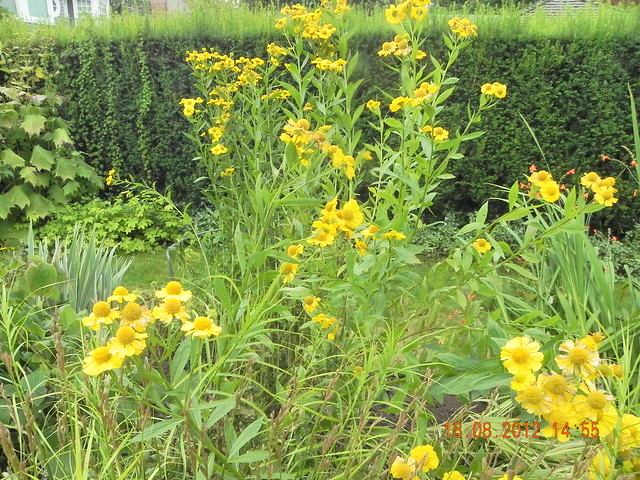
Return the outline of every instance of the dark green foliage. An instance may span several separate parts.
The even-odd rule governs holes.
[[[465,159],[450,166],[457,179],[443,184],[433,208],[439,218],[449,211],[471,210],[496,192],[491,184],[509,185],[517,179],[523,180],[530,164],[550,169],[557,178],[573,167],[578,174],[596,169],[600,174],[619,174],[619,164],[602,164],[600,154],[623,158],[621,146],[632,142],[627,83],[640,95],[640,40],[628,36],[571,39],[506,39],[498,38],[480,36],[462,54],[453,72],[461,81],[440,118],[441,125],[453,132],[462,127],[468,103],[477,104],[480,86],[487,82],[499,81],[508,85],[509,94],[498,106],[484,116],[481,127],[488,134],[464,145]],[[189,128],[178,104],[181,98],[196,96],[190,70],[183,60],[187,51],[207,47],[246,56],[264,56],[264,45],[279,38],[277,32],[222,38],[210,34],[147,35],[142,30],[138,36],[117,42],[86,39],[59,47],[55,64],[60,73],[55,80],[57,87],[69,100],[65,114],[73,119],[73,128],[92,164],[103,172],[115,166],[123,177],[131,173],[137,180],[157,182],[160,188],[171,187],[176,201],[182,203],[203,201],[194,180],[202,175],[190,141],[183,135]],[[386,102],[378,87],[397,96],[399,82],[392,72],[382,66],[376,50],[389,37],[384,31],[353,36],[350,44],[361,56],[355,77],[363,78],[361,102],[374,98]],[[618,233],[630,228],[637,220],[638,200],[629,196],[633,190],[621,180],[619,184],[621,200],[615,208],[601,213],[593,221],[601,227],[611,227]],[[445,60],[438,32],[424,45],[432,56]],[[534,130],[546,157],[544,161],[522,119],[521,114]],[[363,139],[370,140],[366,123],[362,121]]]

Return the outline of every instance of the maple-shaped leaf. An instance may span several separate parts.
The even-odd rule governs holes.
[[[4,196],[11,206],[17,206],[22,209],[29,205],[31,202],[29,195],[34,192],[29,188],[23,185],[16,185],[11,188]]]
[[[28,220],[33,220],[43,218],[51,213],[52,209],[52,203],[46,198],[41,195],[34,192],[31,195],[31,201],[29,206],[25,210],[25,214]]]
[[[68,134],[67,130],[63,128],[56,128],[53,133],[52,139],[57,148],[63,146],[68,147],[73,145],[72,141]]]
[[[15,168],[23,167],[25,164],[25,160],[20,156],[14,152],[10,149],[4,149],[0,154],[0,164],[8,166]]]
[[[0,219],[6,219],[9,215],[10,211],[15,205],[11,203],[7,197],[7,194],[0,194]]]
[[[31,164],[37,168],[43,170],[50,171],[55,162],[53,154],[49,151],[45,149],[38,145],[35,145],[32,152],[31,160]]]
[[[13,109],[0,109],[0,127],[9,129],[14,128],[17,124],[19,117],[18,113]]]
[[[31,136],[38,134],[45,128],[46,117],[41,115],[31,114],[26,114],[23,121],[21,125],[22,129],[26,132]]]
[[[77,161],[72,158],[58,158],[58,161],[55,173],[56,176],[65,180],[71,180],[77,177]]]

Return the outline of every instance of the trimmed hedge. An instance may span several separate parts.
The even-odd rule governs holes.
[[[450,131],[460,128],[466,120],[467,103],[476,104],[481,83],[497,81],[508,84],[509,92],[505,100],[483,118],[482,128],[488,133],[466,146],[466,158],[451,167],[458,179],[444,184],[435,206],[437,215],[452,210],[471,210],[496,192],[490,184],[510,185],[517,179],[523,180],[530,164],[550,169],[557,178],[573,167],[578,174],[594,169],[603,174],[616,174],[621,167],[612,163],[602,165],[600,153],[629,160],[621,146],[633,143],[627,83],[631,84],[636,97],[640,99],[640,38],[603,36],[596,38],[513,40],[480,37],[461,55],[452,73],[462,80],[439,121]],[[157,182],[159,188],[170,187],[176,200],[199,203],[200,196],[193,182],[199,175],[191,143],[182,133],[189,130],[178,103],[181,98],[194,95],[190,70],[183,60],[187,51],[207,47],[247,56],[263,56],[265,44],[279,40],[277,32],[253,37],[221,38],[206,35],[174,38],[146,38],[142,35],[123,41],[84,40],[59,46],[49,61],[60,72],[54,79],[58,92],[69,98],[63,115],[71,119],[78,148],[86,152],[90,163],[105,173],[112,167],[118,169],[121,176],[131,174],[138,180]],[[352,48],[360,52],[360,64],[356,73],[364,79],[361,101],[381,97],[377,86],[393,94],[399,81],[383,66],[376,52],[383,41],[389,41],[386,33],[369,34],[351,38]],[[629,196],[601,218],[599,228],[612,227],[617,234],[631,228],[638,220],[638,199],[629,197],[636,186],[620,183],[620,196]],[[433,35],[430,54],[440,59],[445,58],[441,37]],[[547,158],[545,163],[522,119],[521,113],[534,130]]]

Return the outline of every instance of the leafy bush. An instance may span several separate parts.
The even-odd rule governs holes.
[[[37,236],[41,238],[63,237],[73,232],[76,225],[95,230],[96,240],[107,246],[117,246],[121,252],[128,253],[147,251],[162,246],[166,246],[179,239],[186,223],[171,204],[163,197],[151,190],[142,190],[138,193],[128,190],[121,193],[113,200],[94,199],[87,203],[72,203],[62,208],[49,218],[47,223],[37,229]]]

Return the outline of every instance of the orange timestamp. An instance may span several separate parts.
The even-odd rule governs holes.
[[[579,429],[580,431],[580,436],[583,438],[599,438],[600,434],[597,421],[592,421],[590,422],[582,422]],[[571,437],[570,430],[570,426],[568,422],[563,423],[555,422],[551,425],[554,432],[554,436],[557,438],[562,436],[567,438],[567,439]]]
[[[461,438],[490,438],[494,435],[492,422],[473,422],[470,429],[463,433],[463,426],[461,422],[446,422],[444,424],[446,437]],[[539,434],[541,427],[539,422],[513,422],[506,421],[502,423],[501,432],[496,432],[498,436],[504,438],[543,438]]]

